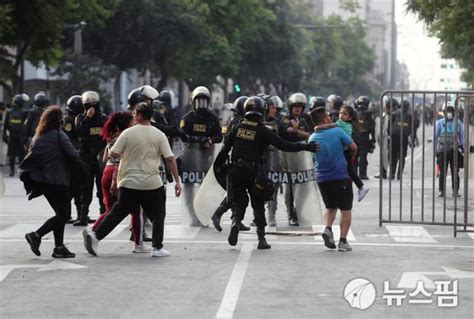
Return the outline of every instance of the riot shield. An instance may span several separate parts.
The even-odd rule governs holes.
[[[215,151],[215,144],[206,149],[202,147],[197,143],[187,143],[184,148],[181,157],[181,170],[180,168],[181,181],[183,184],[183,198],[181,206],[182,224],[188,226],[199,226],[201,224],[195,213],[193,202],[199,186],[204,180],[205,175],[211,166],[214,159]]]
[[[282,177],[282,183],[287,183],[291,185],[298,221],[301,226],[309,227],[310,226],[319,224],[323,224],[323,215],[321,210],[319,192],[314,180],[314,164],[310,152],[300,152],[294,153],[286,152],[282,152],[283,158],[283,168],[286,172]]]
[[[206,175],[203,182],[198,190],[194,199],[194,209],[197,217],[202,225],[206,227],[208,226],[212,216],[226,194],[226,190],[222,185],[223,180],[221,179],[225,174],[226,170],[222,170],[216,175],[220,177],[216,177],[214,166],[214,164],[209,170]]]

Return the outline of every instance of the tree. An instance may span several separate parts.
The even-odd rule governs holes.
[[[474,2],[462,0],[407,0],[406,6],[408,11],[417,14],[420,21],[423,21],[427,26],[431,34],[435,36],[440,40],[441,48],[441,53],[444,58],[452,58],[456,59],[460,66],[466,70],[463,74],[463,80],[467,82],[471,88],[474,86],[474,55],[471,53],[474,52]]]
[[[19,0],[5,0],[1,7],[3,11],[2,20],[9,21],[9,27],[3,29],[0,33],[0,68],[2,76],[0,83],[10,94],[18,91],[20,79],[18,71],[24,58],[37,67],[41,62],[47,66],[53,66],[57,64],[62,54],[61,42],[64,32],[64,25],[69,22],[78,22],[82,20],[92,23],[97,23],[106,17],[115,4],[117,0],[70,0],[66,1],[60,0],[39,0],[35,1]],[[8,81],[12,81],[13,85],[9,85]]]

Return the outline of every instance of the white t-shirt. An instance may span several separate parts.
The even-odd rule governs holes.
[[[173,156],[169,143],[164,133],[152,126],[148,125],[136,125],[123,131],[110,151],[121,154],[121,160],[119,165],[118,178],[118,188],[122,187],[140,190],[150,190],[160,188],[163,184],[159,172],[159,166],[162,155],[165,158]]]

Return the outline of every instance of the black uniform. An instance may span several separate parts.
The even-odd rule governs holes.
[[[101,185],[102,173],[102,158],[99,158],[107,143],[100,136],[102,128],[106,121],[106,116],[98,111],[92,118],[87,117],[85,113],[77,116],[76,121],[76,129],[81,142],[80,153],[81,157],[87,166],[88,174],[87,181],[82,185],[81,192],[81,205],[80,220],[82,224],[88,219],[89,207],[92,200],[92,196],[94,184],[94,177],[97,190],[97,196],[99,199],[100,209],[101,213],[105,212],[105,206],[102,200],[102,189]]]
[[[42,107],[41,108],[34,105],[32,109],[28,111],[26,119],[24,123],[24,125],[23,142],[27,149],[32,140],[32,138],[35,134],[36,129],[39,123],[41,115],[45,109],[46,108]]]
[[[202,145],[206,143],[206,141],[211,140],[213,144],[222,142],[222,134],[220,125],[218,117],[214,113],[207,109],[200,109],[197,111],[191,111],[185,115],[182,119],[180,123],[180,127],[188,137],[190,143],[201,143]]]
[[[398,166],[398,172],[397,177],[399,180],[402,175],[405,163],[405,159],[407,155],[408,142],[409,136],[411,132],[411,116],[407,111],[403,111],[403,109],[399,109],[392,113],[391,118],[390,132],[389,133],[390,139],[389,144],[390,142],[391,158],[390,156],[391,164],[390,178],[394,179],[398,161],[399,163],[400,155],[402,153],[401,160]]]
[[[375,121],[373,113],[363,108],[357,108],[356,110],[358,117],[361,129],[355,140],[358,147],[357,164],[358,169],[358,173],[361,179],[368,179],[367,174],[367,167],[368,163],[367,158],[368,153],[373,151],[375,147]]]
[[[3,131],[3,137],[4,141],[8,144],[8,150],[7,155],[9,156],[10,172],[10,176],[14,176],[15,166],[15,161],[17,156],[20,163],[23,159],[25,154],[25,149],[23,145],[23,124],[25,120],[25,113],[21,107],[14,106],[13,108],[6,111],[4,124]]]
[[[265,185],[267,180],[264,176],[262,168],[263,162],[262,160],[263,154],[268,145],[273,145],[279,149],[291,152],[301,151],[307,149],[307,144],[292,143],[285,141],[279,137],[262,123],[252,121],[245,119],[235,126],[225,139],[224,145],[216,159],[216,164],[218,167],[223,165],[227,159],[229,151],[232,150],[230,158],[231,163],[228,173],[228,182],[227,197],[231,204],[233,225],[242,221],[244,217],[246,208],[249,200],[247,194],[249,194],[252,207],[254,211],[254,222],[257,227],[257,232],[259,239],[264,239],[266,222],[264,204],[265,200],[273,194],[273,187],[267,184],[265,188],[257,185]],[[229,244],[234,245],[231,241],[229,236]]]
[[[81,145],[76,127],[75,126],[75,119],[77,114],[67,107],[63,117],[64,122],[63,131],[68,137],[71,143],[75,149],[79,150]],[[71,181],[69,191],[71,196],[74,200],[74,203],[76,207],[77,216],[77,220],[80,219],[81,203],[81,184],[78,178],[71,177]]]

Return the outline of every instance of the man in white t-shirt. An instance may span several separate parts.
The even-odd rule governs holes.
[[[137,103],[132,112],[135,122],[134,126],[125,130],[119,137],[111,150],[111,156],[121,158],[118,174],[118,186],[119,190],[118,199],[108,215],[94,232],[88,230],[84,230],[84,244],[88,252],[96,257],[98,242],[107,236],[132,210],[140,205],[151,221],[153,226],[152,243],[152,257],[167,257],[171,253],[162,247],[164,229],[166,194],[159,172],[159,162],[162,155],[173,175],[175,182],[175,196],[181,196],[181,186],[175,159],[165,134],[150,124],[150,120],[153,114],[153,109],[145,102]]]

